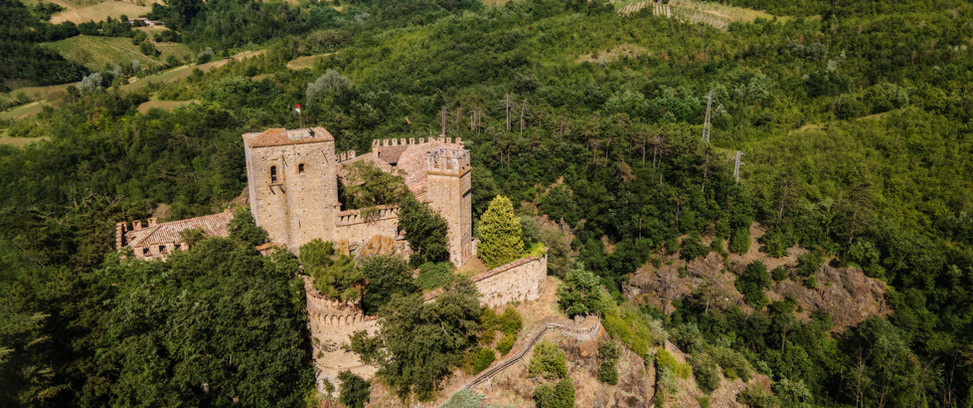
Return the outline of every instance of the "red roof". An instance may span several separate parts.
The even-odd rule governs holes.
[[[152,245],[161,245],[182,242],[180,235],[182,231],[195,228],[202,229],[206,236],[228,236],[228,223],[234,216],[232,212],[226,211],[221,213],[158,224],[154,226],[143,228],[137,231],[133,230],[127,233],[130,247],[142,247]]]
[[[251,147],[259,147],[276,146],[334,141],[333,137],[327,130],[322,127],[316,127],[312,128],[292,129],[277,128],[269,129],[263,132],[257,132],[244,134],[243,138],[246,146]]]

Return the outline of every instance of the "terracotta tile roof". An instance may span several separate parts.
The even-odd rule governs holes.
[[[228,223],[235,216],[228,210],[222,213],[163,223],[136,231],[127,231],[129,247],[142,247],[152,245],[163,245],[169,243],[183,242],[179,234],[183,230],[198,228],[202,229],[207,236],[218,236],[223,237],[228,236]]]
[[[343,184],[348,185],[347,177],[353,164],[362,161],[366,161],[371,163],[384,172],[389,173],[393,173],[393,167],[389,164],[375,156],[374,152],[370,152],[365,154],[357,156],[353,159],[350,159],[339,163],[337,167],[337,175]]]
[[[327,130],[322,127],[316,127],[307,129],[289,129],[277,128],[269,129],[263,132],[257,132],[244,134],[243,138],[246,146],[251,147],[260,147],[275,146],[333,141],[333,137]]]

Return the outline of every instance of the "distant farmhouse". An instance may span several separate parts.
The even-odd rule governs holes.
[[[151,27],[160,26],[158,27],[164,26],[164,22],[160,20],[150,20],[147,18],[128,18],[128,23],[133,26],[147,26]]]

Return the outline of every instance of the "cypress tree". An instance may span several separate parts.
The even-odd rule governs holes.
[[[519,219],[515,215],[511,201],[506,196],[498,196],[491,201],[488,208],[481,217],[479,230],[481,241],[478,246],[477,251],[479,258],[485,263],[488,268],[494,268],[516,260],[524,255],[524,243],[521,236],[521,228]]]

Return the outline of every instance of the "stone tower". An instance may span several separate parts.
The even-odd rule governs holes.
[[[472,255],[471,174],[470,155],[467,149],[448,147],[435,149],[427,153],[427,164],[426,168],[427,178],[427,198],[432,208],[436,211],[446,220],[448,228],[447,241],[451,262],[458,266],[466,262]]]
[[[255,222],[267,231],[271,241],[283,244],[292,252],[296,252],[301,245],[316,238],[331,240],[335,234],[338,203],[336,161],[333,136],[321,126],[307,129],[270,129],[264,132],[243,134],[244,141],[250,205]]]

